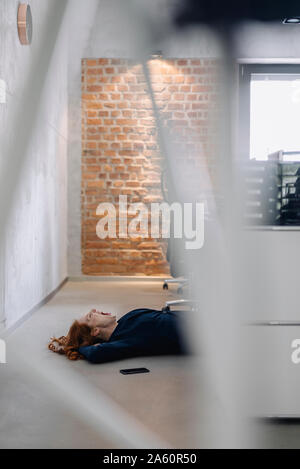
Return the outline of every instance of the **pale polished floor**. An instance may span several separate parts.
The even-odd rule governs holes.
[[[51,353],[46,347],[49,337],[53,335],[59,336],[65,334],[74,318],[79,317],[93,307],[116,313],[118,318],[132,309],[140,307],[161,308],[167,299],[177,299],[176,287],[166,291],[162,291],[162,282],[152,281],[87,281],[82,282],[68,282],[51,301],[37,311],[7,338],[7,365],[1,365],[1,396],[0,447],[5,448],[9,447],[34,448],[48,447],[67,448],[81,447],[86,448],[112,448],[116,445],[104,430],[100,438],[89,426],[88,422],[84,422],[71,412],[64,405],[64,400],[57,397],[54,388],[45,383],[42,376],[32,377],[27,367],[35,357],[39,356],[43,367],[55,363],[57,367],[75,370],[80,380],[90,383],[103,392],[148,429],[172,447],[191,448],[209,444],[205,435],[200,443],[195,428],[197,410],[195,393],[199,370],[195,366],[194,357],[178,356],[150,357],[137,358],[99,365],[92,365],[85,361],[71,362],[62,356]],[[150,369],[150,373],[128,376],[120,375],[120,368],[145,366]],[[25,363],[18,363],[18,355],[20,351]]]
[[[222,437],[228,430],[226,420],[218,419],[217,428],[210,428],[211,417],[218,407],[219,401],[207,384],[205,373],[201,365],[202,356],[172,356],[136,358],[93,366],[85,361],[71,362],[64,357],[51,352],[46,348],[49,336],[65,334],[72,321],[93,307],[116,313],[120,317],[131,309],[139,307],[161,308],[167,299],[177,299],[176,288],[172,287],[169,291],[162,291],[162,282],[152,281],[85,281],[81,282],[69,282],[45,305],[37,311],[7,338],[7,364],[0,365],[0,448],[120,448],[135,447],[133,435],[130,444],[112,437],[112,427],[100,420],[98,427],[81,409],[81,404],[89,404],[89,399],[84,391],[77,402],[72,401],[72,387],[76,390],[87,384],[95,391],[96,399],[95,410],[108,416],[111,403],[115,406],[111,419],[116,423],[122,412],[132,420],[134,428],[158,439],[158,447],[189,448],[206,448],[218,446],[218,432]],[[300,425],[276,425],[255,423],[245,446],[267,448],[300,448]],[[119,373],[120,368],[145,366],[151,370],[148,374],[125,376]],[[75,377],[75,384],[71,384],[67,374],[71,371]],[[128,435],[133,430],[128,423]],[[136,447],[146,447],[139,442]],[[61,386],[64,380],[67,387]]]

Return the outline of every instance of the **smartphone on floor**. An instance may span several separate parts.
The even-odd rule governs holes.
[[[120,370],[120,373],[125,375],[130,374],[145,373],[149,372],[149,369],[145,368],[132,368],[128,369],[124,369]]]

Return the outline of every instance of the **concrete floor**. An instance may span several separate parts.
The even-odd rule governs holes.
[[[10,335],[7,340],[7,365],[1,365],[0,436],[0,448],[126,448],[126,443],[118,443],[110,437],[110,431],[102,427],[100,437],[93,426],[70,408],[68,395],[56,395],[55,385],[37,372],[32,374],[30,366],[38,356],[43,369],[55,365],[57,372],[66,375],[70,369],[75,374],[78,385],[89,382],[100,395],[106,396],[133,418],[134,422],[153,433],[166,445],[176,448],[197,448],[213,446],[206,413],[218,406],[218,400],[206,385],[199,359],[193,356],[185,357],[172,356],[135,358],[95,366],[84,361],[70,362],[64,357],[52,353],[46,348],[49,336],[65,334],[72,320],[94,307],[113,312],[119,317],[134,308],[141,307],[161,308],[166,300],[177,298],[176,290],[163,291],[161,282],[151,281],[90,281],[78,282],[69,282],[46,304]],[[252,434],[251,447],[281,448],[300,447],[300,426],[255,424]],[[119,373],[120,368],[145,366],[151,370],[148,374],[125,376]],[[226,422],[220,430],[226,432]],[[104,404],[99,399],[99,406]]]
[[[78,374],[78,380],[87,381],[102,391],[127,412],[169,445],[176,447],[195,447],[199,445],[195,438],[194,417],[193,381],[198,373],[190,373],[194,365],[193,357],[170,356],[137,358],[99,365],[92,365],[85,361],[71,362],[61,356],[51,353],[46,347],[50,336],[54,335],[59,336],[66,333],[72,321],[94,307],[113,312],[119,317],[132,309],[139,307],[151,307],[160,309],[166,300],[177,298],[175,291],[162,291],[162,282],[143,281],[105,281],[101,282],[91,281],[89,282],[68,282],[51,301],[42,307],[7,338],[7,365],[1,365],[1,395],[0,448],[7,448],[106,448],[113,448],[115,444],[108,438],[100,438],[85,424],[81,422],[66,409],[62,401],[57,399],[54,392],[43,384],[43,379],[32,379],[24,366],[19,363],[13,352],[21,350],[26,362],[30,364],[35,357],[39,356],[45,365],[54,363],[61,368],[70,368]],[[148,374],[125,376],[118,371],[122,368],[145,366],[152,371]]]

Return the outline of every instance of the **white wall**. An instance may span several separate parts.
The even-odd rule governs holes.
[[[286,230],[254,230],[243,233],[239,258],[241,270],[239,277],[240,281],[236,288],[236,295],[239,299],[240,305],[240,315],[246,319],[254,321],[271,320],[295,320],[300,321],[299,280],[300,250],[300,231]]]
[[[300,25],[284,25],[279,21],[275,23],[245,23],[237,28],[235,33],[236,55],[238,58],[249,59],[275,59],[276,62],[279,59],[293,59],[296,61],[300,61],[300,43],[299,39],[300,33]]]
[[[298,285],[300,258],[300,231],[254,230],[245,234],[244,245],[245,254],[243,275],[245,276],[246,282],[242,291],[241,306],[241,314],[254,320],[268,320],[275,319],[300,321],[300,303],[298,293]],[[256,23],[247,23],[236,29],[236,56],[246,62],[261,63],[300,63],[300,25],[284,25],[279,22],[270,24]]]
[[[30,0],[30,4],[33,18],[33,36],[32,45],[22,46],[19,41],[17,31],[17,14],[18,0],[0,0],[0,78],[7,82],[7,104],[0,104],[1,169],[0,173],[1,209],[1,226],[7,228],[2,256],[2,293],[1,316],[8,328],[41,301],[60,284],[67,274],[66,250],[67,246],[67,114],[68,110],[67,77],[68,52],[66,14],[67,0]]]

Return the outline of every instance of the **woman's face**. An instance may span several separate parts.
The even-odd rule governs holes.
[[[96,328],[104,328],[116,323],[116,316],[109,313],[102,312],[95,309],[93,309],[88,313],[81,318],[79,320],[80,323],[88,326],[93,329]]]

